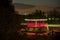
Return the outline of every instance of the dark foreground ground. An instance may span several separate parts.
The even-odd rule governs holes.
[[[18,40],[60,40],[60,33],[55,33],[54,35],[44,36],[36,36],[35,38],[35,36],[28,38],[26,35],[20,36],[16,39]]]

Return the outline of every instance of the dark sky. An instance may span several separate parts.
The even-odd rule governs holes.
[[[54,6],[60,6],[60,0],[13,0],[14,3],[21,3],[34,5],[39,5],[39,6],[43,5]]]

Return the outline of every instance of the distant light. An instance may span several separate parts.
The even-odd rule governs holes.
[[[28,32],[27,35],[36,35],[36,33],[30,32]]]
[[[48,19],[51,20],[51,18]]]
[[[59,20],[59,18],[55,18],[55,20]]]
[[[47,21],[47,19],[25,19],[25,21]]]
[[[26,30],[22,28],[20,31],[24,31]]]
[[[54,18],[51,19],[54,20]]]
[[[33,28],[29,28],[28,32],[29,31],[33,31]]]
[[[22,23],[19,25],[27,25],[27,23]]]
[[[60,24],[48,24],[48,27],[60,27]]]

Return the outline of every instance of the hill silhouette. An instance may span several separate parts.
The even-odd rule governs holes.
[[[35,7],[34,5],[30,5],[21,3],[14,3],[15,8],[19,9],[23,9]]]

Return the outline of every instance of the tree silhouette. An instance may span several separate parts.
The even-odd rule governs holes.
[[[41,10],[37,10],[37,8],[34,13],[33,11],[33,13],[28,15],[28,18],[38,18],[36,19],[40,18],[41,19],[42,18],[46,18],[45,14],[46,13]]]
[[[58,15],[60,15],[58,11],[55,9],[54,9],[48,13],[48,18],[51,18],[50,22],[48,23],[55,23],[55,24],[60,22],[60,21],[55,19],[58,18],[59,20],[60,16]],[[54,19],[53,21],[52,19],[53,17]]]
[[[17,19],[16,20],[17,15],[15,14],[13,13],[15,13],[14,8],[14,6],[12,4],[12,0],[0,0],[0,32],[1,40],[16,40],[15,36],[16,38],[16,34],[14,33],[16,33],[16,29]]]
[[[45,15],[44,14],[46,13],[41,10],[36,10],[34,14],[37,18],[45,18]]]
[[[53,9],[53,10],[49,12],[49,17],[53,17],[56,18],[60,17],[59,14],[59,12],[55,9]]]

